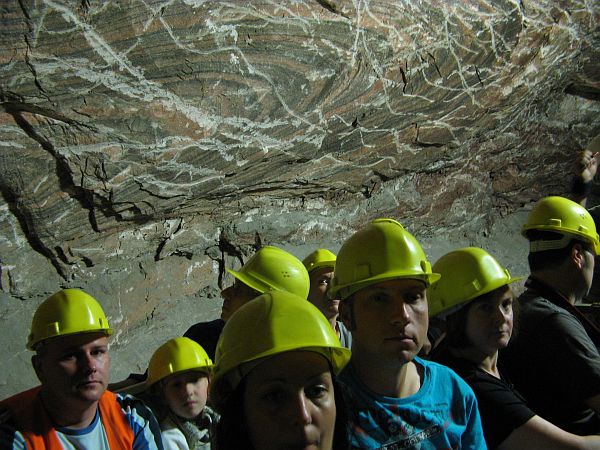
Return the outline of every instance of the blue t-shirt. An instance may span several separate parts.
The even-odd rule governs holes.
[[[486,449],[476,398],[471,388],[449,368],[415,357],[414,362],[424,368],[424,379],[420,390],[414,395],[404,398],[385,397],[372,392],[359,380],[351,362],[339,377],[343,384],[346,403],[349,410],[349,436],[353,448],[389,450],[406,449],[436,450],[445,449]]]

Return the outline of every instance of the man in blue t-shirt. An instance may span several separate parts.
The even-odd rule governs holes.
[[[349,431],[352,447],[356,449],[486,449],[476,400],[472,389],[449,368],[417,357],[426,339],[428,323],[427,287],[441,277],[431,271],[431,266],[417,240],[396,221],[389,219],[377,219],[348,239],[343,245],[338,255],[330,295],[341,297],[340,316],[352,334],[352,360],[339,377],[345,387],[346,399],[350,412]]]

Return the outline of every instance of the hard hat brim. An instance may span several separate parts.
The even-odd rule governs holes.
[[[243,283],[261,294],[269,291],[274,289],[272,287],[254,278],[250,277],[242,272],[237,272],[231,269],[227,268],[226,267],[226,271]]]
[[[332,286],[329,291],[330,298],[337,296],[343,299],[347,298],[362,289],[377,283],[399,279],[412,279],[424,282],[427,287],[439,280],[442,276],[437,273],[419,274],[400,272],[394,273],[387,273],[373,277],[357,283],[350,283],[346,285]]]
[[[108,328],[104,329],[97,329],[78,331],[69,332],[61,333],[51,336],[46,337],[42,339],[36,340],[34,341],[30,339],[26,344],[26,348],[32,351],[36,351],[37,346],[43,343],[51,340],[68,336],[81,335],[88,334],[92,334],[96,333],[105,335],[107,337],[112,336],[113,332],[112,328]]]
[[[474,300],[495,290],[522,280],[527,277],[522,276],[517,277],[511,277],[507,280],[500,281],[487,285],[486,288],[479,291],[472,295],[467,297],[459,303],[448,306],[437,311],[429,311],[429,317],[438,317],[443,318],[453,313],[458,311]]]

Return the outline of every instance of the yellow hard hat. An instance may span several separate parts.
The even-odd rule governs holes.
[[[77,289],[64,289],[54,294],[41,303],[35,312],[27,342],[27,348],[33,351],[37,344],[49,338],[74,334],[97,332],[102,332],[108,335],[112,335],[112,330],[109,326],[105,313],[98,301],[84,291]]]
[[[210,373],[213,367],[213,363],[201,345],[186,337],[178,337],[169,340],[158,348],[151,357],[148,368],[148,378],[146,384],[150,386],[163,379],[173,374],[195,370]]]
[[[329,267],[334,268],[336,263],[336,255],[327,249],[317,249],[310,254],[302,261],[304,265],[309,273],[314,270],[324,267]]]
[[[526,223],[522,229],[522,234],[527,238],[527,231],[532,230],[547,231],[554,232],[589,243],[593,248],[595,255],[600,255],[600,241],[593,218],[587,210],[579,204],[566,198],[557,196],[549,196],[538,201],[530,213]],[[540,251],[555,248],[550,245],[532,247],[532,251]],[[553,241],[543,241],[551,243]]]
[[[226,322],[216,348],[216,360],[211,391],[211,399],[218,408],[222,407],[227,398],[235,389],[245,374],[239,370],[241,365],[288,351],[306,350],[318,352],[327,358],[336,374],[349,362],[351,351],[342,347],[335,332],[328,321],[318,309],[304,298],[285,292],[274,291],[264,294],[245,304]]]
[[[243,266],[238,272],[228,269],[226,270],[242,282],[258,292],[263,293],[271,291],[286,291],[302,297],[306,299],[308,295],[310,287],[310,281],[308,273],[301,261],[289,253],[279,248],[272,246],[265,246],[256,252]]]
[[[422,280],[428,286],[439,279],[440,275],[432,272],[431,266],[420,244],[400,223],[392,219],[376,219],[367,226],[350,237],[343,245],[338,254],[337,261],[329,293],[330,297],[337,297],[344,299],[361,289],[372,284],[388,280],[405,278]]]
[[[511,277],[508,271],[499,264],[496,259],[483,249],[475,247],[467,247],[450,252],[440,258],[433,266],[432,270],[441,274],[441,279],[428,289],[427,294],[429,305],[429,313],[430,317],[443,313],[448,314],[457,308],[478,297],[493,291],[501,287],[523,279],[523,277]]]

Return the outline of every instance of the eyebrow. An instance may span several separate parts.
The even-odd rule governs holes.
[[[284,376],[278,375],[273,376],[275,377],[269,378],[265,378],[261,381],[264,382],[280,382],[285,383],[289,382],[289,379],[282,377]],[[326,372],[320,372],[313,375],[308,376],[303,380],[308,381],[312,381],[318,379],[319,379],[328,373],[331,373],[328,371],[324,371]]]
[[[370,294],[377,293],[386,293],[393,292],[408,293],[417,292],[421,293],[426,292],[427,288],[425,286],[417,285],[409,286],[401,288],[394,288],[375,286],[371,289]]]
[[[74,345],[60,350],[59,352],[62,353],[80,352],[85,351],[81,346]],[[90,350],[107,349],[108,349],[108,344],[98,344],[91,347]]]

